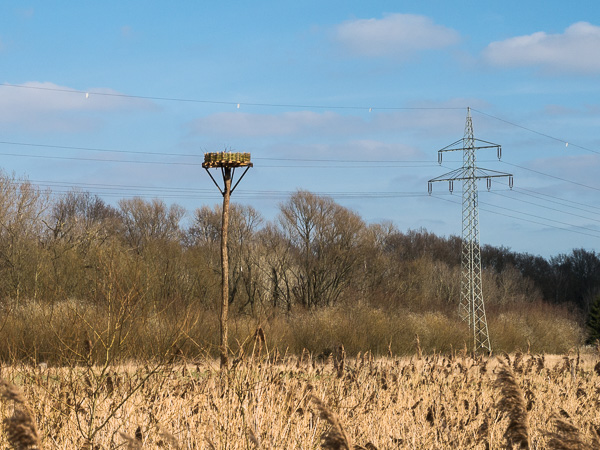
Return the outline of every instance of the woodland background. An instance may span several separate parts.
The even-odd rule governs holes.
[[[190,358],[217,354],[220,283],[220,206],[203,206],[190,213],[177,204],[168,205],[161,200],[123,199],[114,207],[88,192],[76,191],[57,196],[26,181],[4,173],[0,175],[0,319],[0,360],[63,363],[77,359],[151,359],[170,355]],[[354,212],[325,197],[299,190],[280,204],[277,219],[267,222],[255,208],[232,204],[229,242],[231,335],[232,352],[239,352],[259,327],[266,335],[267,349],[275,352],[327,354],[342,343],[349,355],[369,350],[376,354],[413,354],[416,335],[425,351],[449,351],[469,345],[468,327],[457,319],[461,277],[461,237],[439,237],[424,230],[400,231],[391,223],[368,224]],[[580,248],[548,259],[502,247],[482,246],[484,299],[494,352],[530,349],[535,352],[562,353],[600,337],[600,255]]]

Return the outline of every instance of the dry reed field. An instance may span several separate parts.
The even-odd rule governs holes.
[[[481,448],[590,449],[600,447],[600,356],[598,350],[582,354],[575,351],[559,357],[519,353],[488,358],[460,353],[422,355],[419,346],[414,357],[374,357],[368,352],[349,360],[341,347],[328,356],[305,353],[297,357],[266,351],[259,337],[245,355],[240,353],[229,370],[219,371],[217,362],[209,359],[201,362],[172,361],[168,364],[68,368],[5,366],[0,370],[2,400],[0,405],[3,427],[0,448],[110,449],[117,448],[226,449],[250,448],[297,449]]]

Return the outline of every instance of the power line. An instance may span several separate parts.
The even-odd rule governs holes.
[[[567,212],[559,209],[537,204],[526,200],[519,199],[512,197],[496,192],[490,191],[491,194],[499,196],[524,203],[532,205],[553,211],[562,213],[567,214],[571,216],[580,218],[600,223],[600,220],[584,216],[577,214]]]
[[[117,185],[88,185],[87,189],[91,188],[100,189],[99,193],[106,196],[110,193],[106,190],[120,189],[121,192],[111,192],[111,197],[118,195],[130,195],[132,190],[136,190],[139,196],[139,190],[147,191],[142,195],[148,196],[150,191],[164,198],[196,198],[200,195],[206,195],[202,190],[193,190],[178,188],[160,188],[139,186]],[[2,155],[9,156],[56,159],[104,162],[157,164],[180,165],[200,165],[197,163],[180,163],[153,161],[134,161],[92,158],[68,157],[45,155],[32,155],[5,153]],[[124,153],[159,154],[163,153],[114,150],[80,147],[72,147],[43,144],[32,144],[1,141],[0,144],[34,146],[39,147],[62,148],[73,150],[102,151]],[[339,162],[350,163],[369,163],[376,164],[382,162],[373,160],[345,160],[302,158],[277,158],[278,160],[287,161]],[[593,187],[531,169],[516,164],[504,163],[547,176],[593,189],[598,189]],[[297,168],[352,168],[348,166],[329,166],[299,165],[292,166],[272,165],[263,167],[284,168],[288,167]],[[341,198],[351,196],[355,198],[373,198],[373,195],[366,193],[340,194],[336,197]],[[412,168],[421,167],[429,167],[433,164],[426,166],[389,164],[391,160],[386,162],[385,167],[391,168],[408,167]],[[386,194],[378,193],[375,197],[380,198],[398,197],[397,193]],[[422,160],[394,160],[400,162],[409,163],[426,162]],[[564,211],[546,207],[532,202],[527,203],[569,214]],[[279,198],[286,195],[291,195],[291,191],[283,194],[275,194]],[[75,184],[68,184],[68,186],[84,187],[87,185]],[[573,206],[557,203],[562,206],[566,206],[582,210]],[[250,194],[254,196],[263,197],[265,194]],[[196,157],[199,155],[188,155],[178,154],[178,156],[192,156]],[[592,220],[583,216],[572,214],[576,216]],[[589,213],[598,214],[590,211],[584,211]],[[163,192],[168,192],[168,195]]]
[[[119,195],[123,196],[131,195],[131,191],[136,191],[136,195],[140,195],[149,196],[151,192],[163,198],[197,198],[206,194],[206,190],[198,189],[173,188],[161,187],[153,187],[134,185],[120,185],[82,184],[63,182],[59,184],[54,182],[46,186],[51,187],[64,187],[65,183],[69,187],[75,187],[100,190],[95,192],[105,196],[109,195],[112,197]],[[339,193],[333,194],[338,198],[397,198],[406,194],[390,193],[362,193]],[[292,192],[274,193],[267,194],[271,197],[275,196],[279,198],[293,194]],[[248,194],[253,198],[265,197],[264,193],[253,192]],[[526,202],[533,205],[569,214],[569,213],[558,209],[550,208],[531,202]],[[74,159],[74,158],[46,156],[49,158],[58,159]],[[422,166],[402,166],[386,165],[386,167],[424,167]],[[98,161],[97,159],[87,158],[75,158],[80,160],[87,160]],[[595,220],[580,215],[572,214],[572,215],[591,220]],[[313,168],[321,166],[296,166],[295,167],[309,167]],[[36,157],[40,155],[17,155]],[[269,167],[287,167],[285,166],[266,166]],[[113,160],[117,162],[125,162],[121,160]],[[558,203],[563,206],[575,207]],[[333,195],[326,192],[324,195]],[[140,190],[145,191],[142,195]],[[334,160],[323,160],[326,161],[336,161]],[[117,189],[120,192],[113,192]],[[593,215],[598,213],[591,212]],[[108,161],[100,159],[99,161]],[[589,213],[590,211],[582,210]],[[177,163],[185,165],[185,163]]]
[[[224,105],[229,105],[239,107],[244,106],[289,108],[322,109],[357,110],[365,110],[370,112],[374,110],[404,110],[408,111],[431,110],[463,110],[467,107],[408,107],[386,106],[342,105],[330,105],[287,103],[250,102],[198,99],[176,97],[136,95],[113,92],[87,91],[75,89],[45,87],[43,86],[20,85],[8,83],[1,83],[0,87],[58,92],[91,96],[99,96],[136,99],[190,103]],[[596,154],[600,154],[600,151],[589,148],[533,129],[499,117],[474,108],[469,108],[473,111],[486,116],[513,126],[549,139]]]
[[[16,153],[0,153],[0,156],[20,157],[59,160],[86,161],[112,163],[137,164],[164,165],[191,166],[201,166],[203,163],[183,162],[150,161],[144,160],[128,160],[82,157],[76,157],[49,155],[39,155]],[[406,161],[398,160],[405,164],[390,164],[389,161],[371,161],[372,165],[368,166],[370,168],[409,168],[430,167],[437,166],[432,161],[425,165],[414,165],[412,161]],[[325,168],[330,169],[334,168],[353,169],[365,169],[365,166],[339,165],[301,165],[295,164],[293,165],[261,165],[260,168]],[[323,162],[334,161],[336,160],[323,160]],[[347,161],[337,160],[338,163]],[[415,163],[422,161],[414,161]]]
[[[331,168],[340,169],[359,169],[363,170],[373,168],[426,168],[435,167],[439,166],[435,163],[431,162],[430,164],[422,165],[391,164],[386,163],[381,165],[370,165],[366,167],[363,165],[358,165],[354,166],[350,165],[261,165],[257,168],[290,168],[294,169],[299,168],[324,169],[333,169]],[[380,164],[383,162],[377,162]]]
[[[408,111],[429,110],[463,110],[467,107],[408,107],[386,106],[342,105],[329,105],[289,103],[249,102],[197,99],[177,97],[155,96],[149,96],[110,92],[91,91],[77,90],[79,89],[55,88],[42,86],[20,85],[8,83],[1,83],[0,87],[58,92],[91,96],[99,96],[136,99],[190,103],[224,105],[229,105],[238,107],[243,106],[289,108],[322,109],[361,110],[373,111],[374,110],[404,110]],[[469,108],[473,111],[486,116],[513,126],[549,139],[596,154],[600,154],[600,151],[596,150],[570,142],[564,139],[553,136],[496,116],[474,108]]]
[[[569,204],[564,204],[568,200],[563,200],[557,197],[546,194],[533,195],[527,192],[539,193],[522,188],[514,187],[511,189],[506,189],[505,192],[515,192],[520,195],[528,196],[547,202],[559,205],[565,207],[578,210],[590,214],[600,216],[600,212],[592,211]],[[565,214],[569,216],[577,217],[596,222],[600,222],[600,220],[598,219],[580,215],[563,209],[553,208],[542,204],[516,198],[493,191],[489,191],[489,193],[507,198],[508,199],[525,203],[542,208]],[[583,203],[573,202],[569,202],[597,210],[597,208],[591,205],[587,205]],[[542,195],[549,198],[539,197]]]
[[[42,148],[59,149],[85,151],[109,153],[146,155],[160,156],[177,157],[204,158],[204,154],[193,154],[175,153],[111,149],[91,147],[58,145],[38,143],[30,143],[10,141],[0,141],[0,145],[9,145]],[[432,163],[432,160],[409,160],[397,159],[375,160],[334,159],[316,158],[289,158],[253,157],[254,160],[284,161],[299,162],[326,162],[367,164],[388,163]],[[0,153],[0,155],[9,156],[30,156],[30,155],[14,154],[11,153],[5,154]],[[33,157],[38,155],[31,155]]]
[[[127,150],[121,150],[89,147],[56,145],[52,144],[29,143],[10,141],[0,141],[0,145],[10,145],[43,148],[60,149],[108,153],[129,154],[178,157],[203,158],[204,155],[194,154],[173,153]],[[429,167],[434,164],[431,160],[412,160],[396,159],[374,160],[335,159],[313,158],[283,158],[253,157],[254,160],[284,161],[297,162],[321,162],[326,163],[333,162],[347,164],[378,164],[385,163],[386,165],[402,163],[409,164],[426,163],[428,166],[417,166],[420,167]],[[4,156],[52,158],[53,159],[75,159],[75,157],[63,157],[52,155],[35,155],[8,153],[0,153],[0,155]],[[77,160],[105,161],[109,162],[142,163],[141,161],[136,161],[105,159],[98,159],[77,157]],[[267,166],[261,167],[308,167],[313,168],[319,166]],[[163,163],[165,164],[178,164],[193,165],[194,163]],[[145,163],[164,164],[161,162],[143,162]]]
[[[323,109],[390,110],[463,110],[463,107],[378,107],[271,103],[252,103],[199,99],[133,95],[107,92],[100,92],[38,86],[15,85],[4,83],[0,87],[7,87],[60,92],[71,94],[153,100],[195,103],[272,107]],[[199,154],[170,153],[128,150],[116,150],[86,147],[79,147],[0,141],[0,144],[73,150],[174,157],[202,158]],[[258,160],[267,159],[281,161],[350,164],[385,164],[385,166],[371,166],[393,168],[408,167],[412,168],[429,166],[406,165],[410,164],[426,163],[430,161],[417,161],[393,160],[383,161],[297,158],[266,158],[254,157]],[[102,162],[194,166],[202,165],[198,163],[128,160],[72,157],[49,155],[34,155],[3,153],[4,156]],[[518,128],[567,145],[597,154],[600,152],[512,122],[474,108],[473,111]],[[420,194],[398,193],[366,193],[351,193],[323,194],[341,198],[386,198],[404,196],[421,196]],[[600,188],[584,184],[518,165],[502,161],[506,164],[558,180],[596,191]],[[153,192],[164,192],[163,197],[177,198],[202,195],[202,191],[180,191],[152,190],[148,187],[143,195],[149,195]],[[319,165],[296,165],[281,165],[261,166],[267,168],[354,168],[346,165],[329,166]],[[247,193],[261,198],[291,195],[291,193],[268,191]],[[93,189],[105,190],[112,189],[111,193],[103,191],[102,195],[120,196],[120,192],[114,192],[117,187],[111,188],[97,186]],[[524,202],[537,206],[542,207],[578,217],[585,217],[530,202]],[[120,185],[120,190],[137,190],[135,186]],[[543,220],[553,220],[525,213],[520,213]],[[522,218],[517,219],[534,223],[540,223]],[[557,203],[562,206],[579,209],[573,206]],[[490,211],[508,217],[514,217],[507,214]],[[553,227],[562,230],[577,232],[569,229]],[[566,223],[553,221],[564,225],[575,226]],[[599,214],[590,211],[586,213]],[[547,194],[536,194],[547,196]]]
[[[98,148],[74,146],[55,145],[49,144],[29,143],[9,141],[0,141],[0,144],[9,145],[33,147],[44,148],[61,149],[74,150],[112,153],[131,154],[151,155],[162,156],[193,157],[202,158],[204,155],[194,154],[167,153],[163,152],[137,151],[129,150],[121,150]]]
[[[153,193],[149,192],[141,193],[131,193],[96,191],[86,191],[93,195],[97,195],[106,198],[128,198],[132,197],[170,199],[201,199],[205,198],[218,199],[222,198],[218,194],[212,193],[181,193],[177,194],[173,193]],[[385,194],[375,193],[340,194],[316,193],[316,195],[321,195],[333,198],[337,200],[352,199],[364,199],[375,200],[405,198],[421,198],[427,195],[420,193],[416,194],[392,193]],[[244,192],[237,197],[241,198],[255,200],[279,200],[289,198],[290,194],[283,192]],[[73,191],[67,190],[60,191],[51,191],[49,195],[56,196],[60,196],[68,194]]]
[[[600,151],[594,150],[565,140],[560,138],[555,137],[545,133],[541,132],[535,130],[515,123],[501,118],[485,112],[472,108],[472,110],[486,116],[494,119],[508,124],[512,126],[520,128],[527,131],[541,136],[561,143],[566,145],[578,148],[596,154],[600,154]]]
[[[432,163],[431,160],[369,160],[360,160],[332,159],[310,158],[281,158],[259,157],[253,157],[253,159],[260,160],[288,161],[311,162],[332,162],[355,163],[367,164],[370,163],[380,163],[384,162],[397,163],[403,162],[404,163],[408,162],[415,163]]]
[[[204,193],[208,192],[213,193],[212,189],[193,188],[137,185],[110,184],[102,183],[75,183],[59,181],[37,180],[27,180],[39,186],[70,188],[111,190],[120,189],[129,190],[156,191],[160,192],[164,191],[176,193]],[[378,191],[374,192],[362,191],[326,191],[324,192],[315,192],[316,195],[343,196],[351,196],[380,197],[385,198],[389,197],[410,196],[425,196],[426,194],[420,191],[396,191],[386,192]],[[292,195],[297,191],[253,190],[243,191],[255,194],[265,194]],[[15,182],[15,184],[22,184],[27,182]]]
[[[522,188],[517,187],[513,187],[513,191],[514,191],[522,195],[528,196],[547,202],[556,204],[573,209],[596,215],[600,215],[600,212],[598,212],[598,207],[579,202],[574,201],[570,200],[564,200],[558,197]],[[592,211],[573,205],[578,205],[583,206],[587,208],[595,209],[597,211]]]
[[[507,217],[517,220],[521,221],[535,224],[550,228],[556,229],[569,232],[588,236],[596,238],[600,238],[600,235],[596,234],[592,234],[580,231],[575,230],[570,228],[566,228],[560,227],[546,223],[536,221],[529,219],[527,219],[502,212],[495,211],[490,209],[480,207],[480,210],[494,214],[499,215],[506,218]],[[447,198],[442,198],[438,195],[440,194],[436,194],[429,197],[437,198],[454,204],[461,204],[461,202],[454,201]],[[530,214],[526,215],[543,220],[550,220],[543,217]],[[572,227],[581,228],[574,225],[565,223],[565,225]],[[524,214],[526,213],[516,212],[520,214]],[[593,232],[596,232],[596,230],[589,230]],[[493,204],[488,206],[494,206]]]
[[[212,190],[175,187],[89,183],[76,183],[40,180],[30,180],[30,182],[35,183],[39,186],[46,186],[50,188],[70,188],[66,190],[51,190],[50,194],[54,196],[65,195],[72,192],[74,188],[81,188],[94,195],[99,195],[109,198],[120,198],[131,196],[146,198],[181,199],[193,199],[204,198],[219,199],[218,195],[212,193]],[[347,192],[336,191],[332,192],[315,192],[316,195],[323,195],[338,199],[361,199],[416,198],[427,197],[427,193],[407,191],[387,192],[367,192],[363,191]],[[241,191],[239,196],[248,199],[276,199],[287,198],[296,191],[273,191],[251,190],[249,191]],[[552,225],[485,208],[481,210],[535,224],[594,237],[600,237],[597,235]],[[527,213],[516,212],[527,216],[589,231],[595,232],[595,230]],[[451,195],[447,193],[434,195],[434,197],[457,204],[461,203],[442,197]],[[485,205],[509,211],[514,213],[514,210],[484,203]],[[567,214],[571,214],[564,211],[558,211]]]
[[[411,167],[409,168],[426,167],[430,167],[435,164],[423,165],[411,165],[419,163],[430,163],[430,160],[388,160],[384,161],[372,160],[353,160],[331,159],[307,158],[262,158],[258,157],[257,159],[297,162],[322,162],[326,163],[331,162],[345,163],[378,164],[385,163],[385,167],[394,168]],[[0,144],[36,147],[54,148],[100,152],[124,153],[169,156],[190,157],[198,158],[201,155],[188,154],[139,151],[121,150],[98,148],[75,146],[66,146],[49,144],[29,143],[6,141],[0,141]],[[198,163],[125,160],[94,158],[72,157],[49,155],[33,155],[18,153],[0,153],[0,155],[6,156],[53,159],[102,162],[146,164],[182,165],[187,166],[199,165]],[[566,182],[572,183],[589,189],[600,190],[594,187],[532,169],[520,165],[501,161],[506,164]],[[351,168],[347,166],[334,166],[296,165],[289,166],[281,165],[269,165],[262,167],[279,168],[318,168],[322,167],[327,168]],[[404,163],[402,166],[394,163]],[[562,205],[567,206],[574,208],[572,205]]]
[[[529,213],[518,211],[514,211],[508,208],[495,205],[487,203],[483,203],[483,204],[496,208],[508,211],[515,212],[523,215],[545,220],[563,225],[565,225],[593,232],[595,233],[600,231],[576,225],[556,220],[543,217]]]
[[[600,188],[592,186],[587,185],[560,177],[532,169],[519,165],[511,163],[505,161],[501,161],[501,163],[516,167],[535,173],[551,178],[561,181],[569,183],[582,187],[593,190],[600,191]]]
[[[69,157],[65,156],[43,155],[20,154],[11,153],[0,153],[1,156],[21,157],[46,159],[63,160],[86,161],[116,163],[141,164],[166,165],[200,166],[201,166],[201,163],[182,162],[171,162],[151,161],[129,160],[106,159],[98,158]]]
[[[42,86],[19,85],[7,83],[2,83],[0,86],[5,87],[67,93],[84,95],[89,96],[101,96],[126,98],[161,101],[179,102],[205,104],[216,104],[236,106],[273,107],[298,108],[323,109],[368,110],[366,111],[379,110],[464,110],[466,107],[386,107],[364,106],[353,106],[303,104],[285,103],[266,103],[212,100],[171,97],[155,96],[148,96],[118,93],[91,91],[86,91],[74,89],[44,87]]]
[[[153,186],[112,184],[98,183],[74,183],[58,181],[38,180],[30,180],[21,182],[13,182],[18,185],[29,182],[35,184],[39,187],[56,188],[61,188],[64,190],[55,190],[51,193],[67,194],[73,192],[73,189],[82,189],[92,194],[131,195],[131,191],[135,191],[135,195],[139,195],[140,191],[144,194],[158,193],[162,193],[166,192],[168,196],[173,197],[183,196],[188,197],[197,197],[201,195],[214,194],[212,189]],[[391,191],[387,192],[377,191],[373,192],[363,191],[325,191],[321,192],[315,192],[316,195],[330,196],[336,198],[371,198],[373,199],[382,198],[425,197],[427,194],[420,191]],[[251,190],[244,190],[238,195],[256,198],[273,197],[286,197],[294,194],[297,191]]]
[[[203,163],[183,162],[148,161],[146,160],[125,160],[113,159],[93,158],[75,157],[48,155],[38,155],[15,153],[0,153],[1,156],[21,157],[60,160],[87,161],[111,163],[141,164],[160,165],[195,166],[201,166]],[[322,165],[262,165],[261,168],[325,168],[329,169],[334,168],[352,169],[352,168],[365,170],[365,166],[331,165],[324,166]],[[437,166],[432,162],[427,165],[390,164],[383,161],[375,162],[372,163],[386,163],[378,166],[374,165],[368,166],[371,168],[403,168],[430,167]],[[411,161],[403,161],[406,163]]]

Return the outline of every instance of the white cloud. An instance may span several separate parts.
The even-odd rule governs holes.
[[[532,160],[532,166],[537,170],[547,173],[559,174],[562,178],[574,180],[581,182],[590,181],[592,185],[597,185],[597,174],[600,168],[600,157],[597,155],[573,155],[551,158]],[[568,152],[567,147],[564,152]]]
[[[337,26],[335,32],[335,39],[352,52],[362,56],[377,57],[384,56],[405,57],[415,52],[424,50],[444,48],[455,44],[459,41],[460,37],[457,31],[437,24],[427,17],[419,15],[405,14],[389,14],[380,19],[361,19],[345,22]]]
[[[21,8],[17,9],[17,14],[26,19],[31,19],[34,15],[35,11],[33,7],[28,7],[30,8]]]
[[[338,147],[337,154],[341,157],[348,154],[355,155],[359,158],[377,160],[386,158],[393,159],[398,159],[423,158],[424,156],[421,152],[414,147],[406,144],[393,142],[383,142],[378,140],[362,139],[349,142]]]
[[[297,112],[286,112],[278,115],[241,113],[219,113],[198,119],[191,124],[192,132],[207,135],[218,135],[238,137],[295,136],[309,133],[316,134],[338,134],[347,133],[365,128],[365,120],[356,116],[344,116],[331,112],[318,113],[309,111],[301,111]]]
[[[306,143],[292,140],[283,147],[279,144],[272,144],[260,150],[262,156],[277,158],[282,157],[296,157],[310,159],[333,159],[362,161],[367,160],[383,160],[416,159],[421,160],[427,157],[423,153],[412,145],[400,142],[392,142],[373,139],[349,139],[351,140],[325,143]],[[347,167],[360,166],[360,163],[353,163]],[[308,161],[302,164],[313,165],[313,161]]]
[[[116,91],[106,88],[90,88],[88,95],[80,92],[71,92],[75,89],[48,82],[27,82],[16,87],[8,86],[0,87],[2,91],[0,98],[0,124],[11,124],[23,129],[50,131],[73,131],[96,128],[101,121],[97,116],[102,113],[150,109],[157,108],[152,102],[146,100],[123,97]]]
[[[277,137],[312,138],[336,136],[348,137],[354,136],[362,139],[370,133],[386,133],[395,134],[401,131],[428,136],[462,132],[466,115],[466,106],[482,107],[482,102],[475,99],[455,99],[443,102],[429,102],[411,103],[406,110],[387,111],[374,108],[371,113],[366,109],[353,111],[354,114],[342,114],[330,111],[320,112],[307,111],[287,112],[279,114],[258,114],[239,112],[228,112],[218,113],[196,119],[188,125],[192,134],[213,137],[220,139],[240,138],[270,138]]]
[[[120,31],[123,38],[128,38],[132,37],[133,33],[133,30],[131,26],[127,25],[121,27]]]
[[[568,27],[563,34],[548,34],[544,32],[537,32],[530,35],[519,36],[489,44],[483,52],[483,57],[490,65],[502,67],[536,67],[551,72],[594,74],[600,73],[600,28],[587,22],[578,22]]]

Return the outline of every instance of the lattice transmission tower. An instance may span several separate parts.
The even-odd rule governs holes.
[[[501,159],[501,146],[493,143],[476,139],[474,137],[470,108],[468,108],[465,129],[463,138],[438,151],[438,163],[442,164],[443,153],[454,151],[463,151],[463,166],[436,178],[429,180],[428,185],[429,194],[432,194],[432,183],[442,181],[448,181],[450,193],[453,193],[454,181],[462,181],[462,217],[461,292],[459,308],[459,315],[462,320],[468,321],[470,330],[473,334],[473,351],[484,350],[491,353],[492,349],[489,336],[482,289],[481,258],[479,235],[479,225],[477,181],[481,179],[487,179],[487,190],[491,188],[491,178],[508,177],[510,189],[513,185],[513,174],[505,173],[481,168],[476,166],[476,150],[492,148],[496,148],[498,159]]]

